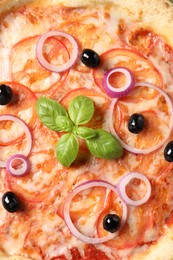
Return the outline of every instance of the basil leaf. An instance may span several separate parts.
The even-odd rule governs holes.
[[[101,129],[97,129],[96,131],[97,135],[96,137],[86,140],[86,144],[92,155],[96,156],[94,157],[109,159],[115,159],[121,157],[123,153],[123,149],[121,145],[117,139],[111,134],[108,132]]]
[[[68,117],[62,116],[58,116],[55,120],[57,128],[56,127],[56,131],[63,132],[63,131],[66,132],[71,132],[73,129],[74,124],[73,123]]]
[[[76,129],[76,133],[80,138],[89,139],[95,137],[97,135],[96,131],[90,128],[84,127],[78,127],[77,131]]]
[[[48,98],[44,97],[40,97],[37,102],[36,106],[36,110],[39,117],[42,123],[46,126],[52,130],[57,131],[58,131],[58,128],[55,121],[58,116],[65,116],[67,117],[68,115],[65,109],[57,102]]]
[[[93,101],[89,98],[85,96],[78,96],[72,100],[69,105],[68,112],[71,119],[74,123],[76,125],[85,124],[89,122],[92,117],[94,113],[94,105]]]
[[[74,160],[76,159],[78,152],[79,146],[78,141],[74,135],[70,133],[66,134],[65,134],[60,138],[56,147],[56,156],[59,162],[63,165],[67,167],[69,167]]]

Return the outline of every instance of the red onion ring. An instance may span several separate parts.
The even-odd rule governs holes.
[[[6,164],[6,168],[8,172],[12,175],[16,177],[20,177],[24,176],[28,173],[30,166],[29,161],[27,157],[21,154],[16,154],[12,156],[7,160]],[[21,161],[22,165],[22,167],[17,169],[15,169],[12,165],[12,163],[16,160],[17,160]]]
[[[109,183],[105,181],[97,180],[93,180],[95,181],[89,181],[85,182],[78,186],[69,193],[66,198],[63,211],[64,217],[66,224],[70,231],[75,237],[84,242],[87,243],[95,244],[102,243],[106,242],[116,237],[116,236],[118,232],[114,233],[115,234],[110,234],[104,237],[100,238],[94,238],[86,236],[79,232],[76,228],[72,222],[70,215],[70,206],[71,202],[75,195],[84,190],[94,187],[103,187],[113,191],[113,192],[117,193],[117,191],[116,187]],[[124,224],[125,224],[127,217],[127,207],[126,205],[122,200],[121,203],[123,209],[123,213],[121,223],[121,229]]]
[[[31,150],[32,146],[32,136],[28,126],[27,125],[23,120],[15,116],[11,115],[10,115],[6,114],[8,115],[0,115],[0,121],[12,121],[20,125],[23,129],[26,135],[27,144],[25,148],[23,153],[24,153],[25,156],[28,156]],[[6,166],[6,162],[1,160],[0,161],[0,168],[5,168]]]
[[[135,80],[132,72],[126,68],[122,67],[116,67],[118,68],[114,68],[107,71],[104,75],[102,83],[103,83],[103,87],[106,93],[112,98],[121,98],[127,96],[133,88],[135,84]],[[122,73],[126,78],[126,83],[120,88],[115,88],[109,83],[109,79],[112,74],[117,72],[120,73]]]
[[[147,202],[151,195],[151,186],[150,182],[146,176],[142,174],[135,172],[131,172],[122,177],[117,185],[117,191],[119,196],[123,202],[129,205],[135,206],[139,206]],[[126,191],[126,185],[132,180],[130,179],[134,179],[135,178],[142,180],[144,183],[145,181],[147,191],[145,195],[142,199],[138,200],[133,200],[128,197]]]
[[[135,87],[142,86],[150,88],[152,88],[157,91],[164,96],[165,99],[169,107],[170,113],[171,111],[171,116],[169,124],[169,130],[165,137],[161,142],[150,148],[146,149],[140,149],[132,147],[124,142],[118,135],[115,130],[113,126],[113,115],[114,107],[118,99],[113,99],[110,105],[109,112],[109,129],[112,134],[118,139],[121,144],[123,148],[132,153],[139,154],[147,154],[152,152],[156,150],[162,146],[168,139],[172,131],[173,125],[173,108],[172,103],[169,97],[163,90],[156,86],[150,83],[145,82],[135,83]]]
[[[49,31],[41,36],[38,41],[36,47],[36,56],[38,60],[41,65],[42,66],[50,71],[57,72],[57,73],[62,72],[67,70],[74,65],[77,60],[78,54],[78,47],[77,43],[74,38],[70,35],[64,32],[56,31]],[[43,46],[47,38],[52,37],[56,37],[54,36],[58,36],[66,38],[71,43],[73,47],[72,52],[70,56],[70,58],[65,64],[57,66],[49,63],[45,58],[43,54]]]

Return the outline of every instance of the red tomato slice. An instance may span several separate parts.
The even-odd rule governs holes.
[[[118,249],[125,249],[136,246],[138,244],[143,240],[146,231],[152,224],[152,219],[150,219],[150,217],[149,212],[146,212],[139,207],[136,207],[132,208],[128,207],[129,211],[129,213],[128,218],[126,223],[119,232],[119,233],[116,238],[105,243],[108,246]],[[101,237],[107,235],[108,233],[107,231],[103,229],[103,220],[106,215],[112,213],[119,215],[119,210],[113,205],[115,207],[110,207],[110,205],[108,205],[101,211],[97,220],[97,225],[96,227],[98,236]]]
[[[86,219],[82,221],[81,226],[84,225],[89,221],[89,224],[94,215],[95,215],[99,214],[96,212],[99,212],[103,206],[104,202],[105,201],[101,198],[104,198],[106,193],[106,189],[105,188],[97,187],[96,188],[92,188],[90,191],[89,189],[83,192],[81,192],[75,196],[71,204],[71,207],[70,212],[71,218],[74,224],[80,222],[81,219],[85,218]],[[91,226],[90,228],[91,228],[93,233],[95,232],[94,225],[93,221],[93,230]],[[88,230],[84,230],[87,232],[88,232]]]
[[[64,82],[69,72],[67,71],[61,73],[57,73],[51,72],[42,67],[37,60],[35,50],[36,46],[39,36],[33,36],[35,37],[30,37],[23,40],[14,45],[12,49],[10,58],[11,64],[12,78],[16,81],[25,85],[33,91],[38,94],[45,94],[49,95],[59,88]],[[47,61],[55,65],[59,65],[66,62],[70,58],[67,50],[63,43],[56,38],[51,37],[46,40],[44,47],[44,54]],[[22,54],[25,53],[25,55]]]
[[[6,84],[12,88],[13,92],[13,98],[11,102],[7,105],[5,106],[1,106],[0,110],[0,114],[10,114],[18,117],[22,119],[27,123],[30,128],[34,125],[36,118],[36,113],[35,109],[36,101],[36,97],[32,91],[31,91],[26,87],[18,83],[12,82],[4,82],[0,84]],[[0,135],[0,146],[7,146],[15,144],[20,141],[24,134],[23,131],[20,131],[16,130],[15,132],[15,126],[16,124],[9,121],[7,122],[3,121],[1,122],[0,123],[1,128],[0,130],[1,134]]]
[[[114,122],[114,127],[117,133],[124,142],[133,147],[140,149],[146,149],[157,144],[162,141],[165,136],[165,132],[169,130],[169,122],[170,118],[169,109],[166,102],[164,97],[156,92],[156,93],[144,87],[136,87],[131,93],[131,95],[122,99],[119,99],[115,105],[113,118]],[[130,133],[128,129],[128,121],[130,116],[135,113],[139,113],[143,115],[145,119],[145,126],[143,131],[137,135]],[[134,96],[136,100],[139,94],[140,92],[140,98],[138,103],[134,103]]]
[[[86,96],[90,98],[94,101],[95,107],[95,111],[93,117],[88,124],[84,125],[86,126],[94,129],[103,128],[102,126],[103,126],[105,114],[109,107],[109,102],[110,102],[109,98],[105,95],[96,91],[84,88],[80,88],[78,89],[72,90],[65,95],[61,98],[60,102],[67,110],[68,108],[68,106],[71,100],[80,95],[82,95]]]
[[[51,189],[53,188],[58,177],[57,174],[58,170],[56,170],[56,163],[57,165],[56,159],[52,153],[51,151],[43,151],[39,152],[33,153],[29,156],[29,159],[31,163],[31,169],[29,173],[25,176],[21,178],[17,178],[13,176],[11,176],[6,170],[6,174],[5,179],[7,183],[8,188],[12,191],[14,192],[21,198],[25,201],[36,203],[40,202],[49,198],[51,193]],[[46,177],[46,181],[45,183],[45,179]]]
[[[160,74],[150,61],[145,58],[145,57],[138,53],[130,50],[124,49],[113,49],[104,53],[100,56],[101,60],[101,64],[100,65],[97,69],[93,69],[93,77],[95,82],[100,89],[104,92],[103,85],[102,87],[102,82],[104,75],[104,73],[108,70],[112,68],[119,67],[123,67],[127,68],[133,72],[136,82],[150,82],[158,86],[162,86],[162,78]],[[120,74],[119,76],[115,75],[115,77],[112,76],[111,81],[112,79],[112,84],[116,86],[121,86],[122,79],[122,75]]]
[[[0,114],[9,114],[17,116],[19,116],[20,112],[29,108],[32,107],[32,110],[35,106],[36,101],[36,97],[34,93],[26,87],[24,85],[14,82],[1,82],[1,84],[5,84],[11,87],[13,92],[13,96],[12,100],[9,104],[5,106],[1,106],[0,110]],[[36,119],[33,119],[33,121],[31,120],[32,125],[34,124],[34,120]],[[31,113],[34,114],[34,113],[35,112]],[[34,115],[33,116],[34,118]]]
[[[100,220],[100,212],[103,212],[103,207],[105,210],[105,199],[107,204],[109,203],[111,210],[115,210],[120,217],[121,219],[122,213],[122,207],[118,200],[117,199],[117,194],[113,194],[110,198],[107,197],[109,197],[107,189],[101,187],[97,187],[95,188],[89,189],[82,192],[81,192],[75,196],[71,204],[70,213],[72,221],[77,228],[82,234],[93,237],[96,232],[98,225],[98,217]],[[103,237],[108,234],[106,234],[102,233],[101,237]],[[112,204],[114,204],[114,208],[112,207]],[[109,202],[107,202],[108,199]],[[104,215],[105,216],[108,214]]]

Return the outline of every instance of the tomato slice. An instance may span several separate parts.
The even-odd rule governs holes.
[[[136,87],[127,98],[127,103],[125,98],[119,99],[115,105],[113,119],[114,123],[114,127],[117,133],[124,142],[131,146],[135,148],[142,149],[147,149],[158,144],[158,143],[162,141],[165,136],[165,132],[169,130],[170,112],[164,97],[156,92],[157,93],[155,96],[155,92],[145,87]],[[135,114],[133,113],[138,113],[143,115],[145,119],[145,126],[143,131],[136,135],[129,132],[128,127],[128,121],[131,115]],[[137,103],[133,101],[134,96],[136,101],[139,94],[140,97]]]
[[[81,192],[75,196],[71,204],[70,213],[72,221],[72,222],[78,226],[82,229],[81,233],[92,237],[95,231],[94,224],[89,228],[85,228],[88,226],[87,223],[93,223],[95,220],[98,211],[99,212],[103,206],[104,201],[101,199],[104,198],[106,193],[106,189],[99,187],[95,187],[97,188],[93,188],[90,190],[86,190],[85,192]]]
[[[109,98],[105,95],[99,92],[92,90],[84,88],[80,88],[78,89],[72,90],[70,91],[60,99],[60,103],[67,109],[68,109],[69,102],[77,96],[82,95],[86,96],[90,98],[94,101],[95,107],[95,111],[93,117],[88,124],[84,125],[86,126],[94,129],[101,128],[103,127],[105,114],[109,107]]]
[[[31,91],[26,87],[18,83],[14,82],[4,82],[0,84],[6,84],[12,88],[13,94],[13,98],[11,102],[8,105],[0,107],[0,113],[1,115],[6,114],[10,114],[18,117],[22,119],[27,123],[30,128],[34,125],[36,118],[36,113],[35,109],[36,101],[36,97],[32,91]],[[8,122],[4,121],[0,122],[0,146],[7,146],[15,144],[17,141],[20,142],[24,135],[24,132],[20,130],[22,129],[20,127],[18,128],[17,124],[7,121]]]
[[[35,118],[35,111],[34,109],[36,101],[36,97],[34,93],[29,89],[23,85],[15,82],[1,82],[1,84],[5,84],[11,87],[13,92],[13,98],[11,102],[8,105],[0,107],[0,114],[9,114],[13,115],[18,116],[23,112],[20,111],[23,111],[29,108],[32,108],[32,112],[31,110],[30,112],[33,117],[31,121],[31,119],[27,121],[26,119],[26,122],[31,125],[35,124],[34,123]],[[23,119],[25,118],[20,117]]]
[[[33,36],[35,37],[30,37],[23,40],[14,45],[11,52],[10,59],[12,75],[13,80],[23,84],[39,95],[40,94],[45,94],[49,95],[59,88],[64,82],[68,74],[68,71],[57,73],[51,72],[42,67],[37,60],[35,50],[36,46],[39,36]],[[47,61],[55,65],[59,65],[66,62],[70,58],[67,50],[63,43],[56,38],[51,37],[46,40],[44,47],[44,55]],[[22,54],[25,53],[25,55]]]
[[[162,78],[160,74],[153,64],[143,56],[140,54],[131,50],[125,49],[113,49],[103,53],[100,57],[101,61],[101,65],[96,69],[93,69],[93,77],[95,82],[100,89],[104,92],[103,85],[102,87],[102,82],[104,75],[105,72],[110,69],[116,67],[123,67],[127,68],[133,72],[136,82],[149,82],[154,84],[158,86],[162,86]],[[122,81],[122,75],[120,74],[118,78],[116,74],[116,77],[111,77],[112,83],[114,86],[119,85]]]
[[[33,153],[29,156],[29,159],[31,163],[31,169],[29,173],[25,176],[21,178],[17,178],[12,176],[6,171],[6,174],[5,179],[7,183],[8,188],[12,191],[14,192],[21,198],[25,201],[36,203],[40,202],[47,199],[50,195],[51,190],[54,185],[57,178],[56,165],[56,160],[51,152],[45,151]],[[46,178],[46,183],[44,178]]]

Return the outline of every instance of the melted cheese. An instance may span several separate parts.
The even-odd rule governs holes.
[[[45,259],[58,256],[62,254],[69,260],[71,259],[70,248],[77,247],[82,257],[84,254],[84,244],[80,241],[70,234],[69,230],[63,220],[58,214],[66,196],[71,190],[82,182],[94,178],[106,180],[115,185],[124,174],[141,166],[141,161],[138,161],[136,156],[131,154],[125,157],[126,161],[120,159],[118,163],[90,157],[86,164],[66,169],[56,161],[55,156],[56,144],[59,138],[57,134],[44,128],[36,128],[38,135],[34,132],[34,125],[33,129],[34,145],[29,159],[31,163],[31,171],[29,176],[23,179],[19,179],[15,180],[15,185],[16,191],[21,192],[24,197],[30,194],[33,200],[37,200],[38,196],[46,194],[43,201],[32,203],[28,202],[27,214],[27,222],[25,227],[25,221],[21,216],[16,214],[13,218],[17,221],[8,226],[8,232],[4,234],[5,239],[0,239],[0,244],[4,252],[10,255],[19,254],[30,257],[34,259],[41,260],[42,256],[38,248],[39,246],[44,254]],[[25,12],[11,13],[6,16],[2,25],[1,23],[0,52],[0,73],[1,81],[7,81],[11,79],[10,63],[12,66],[13,74],[23,70],[28,59],[35,59],[35,45],[21,52],[20,55],[16,52],[12,60],[10,56],[11,48],[23,39],[41,34],[49,30],[50,28],[57,29],[63,25],[64,30],[67,30],[65,22],[67,18],[60,15],[54,5],[57,2],[52,0],[50,6],[47,10],[42,10],[38,1],[39,10],[32,9],[32,5],[26,8]],[[77,10],[76,17],[83,14],[82,24],[87,25],[93,25],[93,28],[97,27],[93,34],[79,31],[79,40],[85,45],[90,44],[100,54],[113,48],[121,47],[120,39],[117,35],[119,18],[126,18],[126,14],[114,15],[116,9],[110,8],[105,12],[103,7],[97,7],[95,11],[96,17],[89,15],[91,10],[83,9]],[[92,215],[84,214],[75,224],[82,233],[91,236],[96,233],[97,209],[103,198],[98,196],[90,198],[84,197],[82,201],[72,203],[71,211],[78,211],[93,207]],[[64,88],[64,92],[72,91],[77,88],[85,87],[88,89],[93,89],[101,93],[100,89],[95,85],[91,71],[84,73],[72,68],[69,73],[68,77],[63,86],[61,86],[60,91]],[[33,68],[28,70],[28,74],[23,77],[20,83],[22,83],[28,87],[34,92],[45,91],[60,79],[60,74],[52,73],[44,79],[38,80],[30,85],[30,75],[33,71]],[[100,244],[95,247],[103,251],[109,258],[113,260],[117,258],[127,259],[130,254],[146,251],[147,245],[134,248],[117,250],[105,245]],[[149,58],[162,73],[167,92],[172,92],[172,78],[169,72],[169,66],[157,56]],[[4,142],[8,141],[12,138],[17,138],[23,134],[20,128],[13,124],[9,131],[0,130],[0,136]],[[137,234],[136,228],[139,220],[135,216],[135,210],[130,206],[127,223],[131,235]],[[138,104],[137,111],[149,110],[154,107],[157,111],[157,106],[158,98],[151,100],[142,102]],[[159,233],[159,229],[154,227],[149,229],[145,234],[143,242],[151,242],[158,239]],[[168,129],[169,116],[160,111],[156,113],[162,123],[159,127],[160,132],[165,133]],[[148,171],[144,172],[147,176],[154,177],[156,171],[163,151],[161,150],[156,160],[149,164]],[[7,159],[11,152],[18,153],[18,147],[13,147],[0,147],[0,157]],[[22,118],[28,124],[33,116],[33,110],[29,108],[18,112],[18,116]],[[108,61],[108,66],[114,66],[120,61],[124,61],[128,62],[128,57],[120,55]],[[135,61],[138,67],[137,71],[141,73],[141,80],[143,80],[142,71],[149,68],[149,64],[141,61]],[[97,96],[92,98],[97,106],[101,108],[107,102],[104,97]],[[6,212],[0,205],[0,228],[6,221]],[[108,110],[106,110],[104,116],[103,128],[108,130]],[[135,139],[126,131],[126,139],[132,146],[135,145]],[[128,107],[130,115],[136,111],[136,104],[129,103]],[[147,82],[155,83],[156,79],[148,76]],[[3,174],[0,183],[4,181],[5,174]],[[95,121],[100,120],[99,115]],[[172,203],[169,207],[173,208]],[[126,19],[126,23],[130,22]],[[87,39],[91,38],[91,42]],[[1,192],[3,195],[3,188]]]

